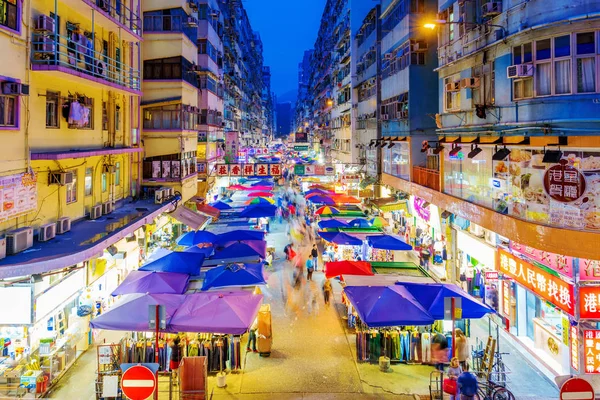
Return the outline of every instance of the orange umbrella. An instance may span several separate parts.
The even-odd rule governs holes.
[[[362,201],[352,196],[344,195],[336,195],[331,198],[338,204],[360,204],[361,202]]]

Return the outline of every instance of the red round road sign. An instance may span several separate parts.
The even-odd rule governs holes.
[[[126,370],[122,377],[121,386],[123,393],[128,398],[132,400],[145,400],[152,396],[156,387],[156,378],[153,372],[148,368],[142,365],[136,365]]]
[[[591,384],[585,380],[580,378],[571,378],[564,383],[561,388],[560,393],[560,400],[594,400],[595,395],[594,390]]]

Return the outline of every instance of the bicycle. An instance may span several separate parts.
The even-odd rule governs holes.
[[[509,389],[492,381],[479,382],[479,383],[477,396],[474,396],[474,400],[516,400],[516,398]]]

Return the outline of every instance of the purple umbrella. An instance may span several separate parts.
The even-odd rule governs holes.
[[[324,195],[316,195],[308,198],[307,201],[318,204],[334,205],[335,201],[331,199],[331,198]]]
[[[234,292],[205,292],[188,295],[171,320],[171,330],[179,332],[197,332],[231,334],[244,334],[249,328],[255,319],[263,298],[263,295],[255,295],[251,292],[242,291]]]
[[[131,272],[125,279],[112,293],[113,296],[135,293],[168,294],[180,294],[184,293],[188,285],[189,275],[185,274],[149,271],[141,271],[137,270]]]
[[[235,244],[241,243],[246,245],[255,251],[259,255],[264,258],[266,255],[266,242],[263,240],[246,240],[242,241],[233,241],[222,243],[218,246],[220,247],[215,250],[219,252]]]
[[[167,328],[171,318],[177,309],[183,302],[186,296],[179,294],[146,294],[142,295],[132,295],[122,302],[108,311],[91,320],[90,324],[91,328],[100,329],[143,332],[141,331],[149,331],[148,324],[148,306],[153,305],[161,305],[165,306]]]

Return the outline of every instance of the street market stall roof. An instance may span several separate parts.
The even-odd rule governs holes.
[[[165,294],[183,294],[186,290],[190,276],[186,274],[178,273],[134,270],[130,272],[120,285],[112,292],[112,296],[136,293]]]
[[[384,274],[395,275],[409,276],[416,277],[432,277],[428,272],[418,265],[412,262],[400,262],[370,261],[372,268],[375,273],[380,275]]]
[[[416,325],[431,325],[435,320],[419,302],[415,298],[409,291],[400,285],[393,285],[389,286],[347,286],[343,291],[358,313],[362,321],[369,327],[382,327]]]
[[[319,231],[318,234],[324,239],[329,242],[332,242],[339,245],[349,245],[358,246],[362,245],[362,240],[355,237],[342,232],[327,232]]]
[[[218,237],[215,243],[216,244],[224,243],[233,241],[254,240],[258,239],[260,240],[264,239],[265,233],[264,231],[252,230],[233,230],[218,235]]]
[[[388,222],[383,218],[379,216],[375,217],[368,221],[375,227],[384,227],[389,225],[389,222]]]
[[[260,263],[250,264],[234,263],[213,268],[208,271],[207,272],[203,282],[201,290],[205,291],[211,289],[232,286],[252,286],[266,284],[266,281],[264,275],[264,264]]]
[[[94,318],[90,322],[91,328],[98,329],[141,332],[149,331],[148,322],[148,306],[153,305],[164,305],[167,323],[168,323],[175,312],[185,299],[187,295],[177,294],[140,294],[128,296],[106,312]]]
[[[201,202],[196,202],[196,211],[210,217],[214,219],[218,219],[222,211],[205,203]]]
[[[454,284],[444,284],[440,283],[430,284],[406,283],[396,284],[407,289],[428,311],[435,319],[444,319],[444,299],[450,297],[461,298],[462,319],[480,318],[489,313],[495,313],[493,309],[470,295]]]
[[[365,261],[336,261],[325,263],[325,272],[326,278],[329,278],[342,275],[374,275],[370,263]]]
[[[315,214],[319,215],[323,214],[327,215],[332,214],[339,214],[340,212],[340,210],[338,208],[329,206],[322,206],[316,210],[315,213]]]
[[[252,190],[251,188],[241,185],[232,185],[227,188],[229,190],[243,191]]]
[[[205,258],[205,254],[197,253],[175,252],[170,252],[159,258],[155,259],[139,268],[139,271],[147,271],[166,272],[187,274],[191,276],[197,276],[200,274],[200,270]]]
[[[180,246],[194,246],[201,243],[213,243],[217,240],[217,235],[211,232],[202,230],[200,231],[194,231],[188,232],[184,234],[177,238],[176,243]]]
[[[320,218],[349,218],[364,217],[366,216],[364,212],[360,211],[351,211],[340,209],[340,208],[336,206],[336,208],[338,208],[340,212],[339,214],[321,214]]]
[[[343,204],[360,204],[361,202],[362,201],[352,196],[344,195],[335,195],[331,198],[336,202],[334,203]]]
[[[256,250],[247,244],[243,243],[236,243],[215,252],[210,258],[211,261],[225,262],[225,260],[235,260],[239,259],[241,260],[250,257],[256,257],[265,258],[266,248],[266,242],[262,242],[265,243],[265,251]],[[206,260],[204,264],[210,265],[206,263],[210,260]]]
[[[212,218],[194,211],[184,206],[178,206],[177,209],[170,213],[169,212],[169,216],[173,217],[182,223],[195,230],[203,229],[204,226],[210,222]]]
[[[407,275],[383,274],[376,274],[372,276],[344,275],[342,279],[346,286],[389,286],[398,283],[410,282],[411,283],[435,283],[437,282],[430,277],[422,276],[419,277]]]
[[[248,197],[273,197],[274,195],[273,193],[264,191],[259,191],[255,192],[252,192],[248,194]]]
[[[222,211],[225,210],[229,210],[233,208],[228,204],[222,201],[218,201],[213,203],[212,202],[211,206]]]
[[[248,218],[274,217],[277,209],[276,205],[268,204],[263,205],[252,205],[247,207],[239,213],[239,217]]]
[[[372,227],[372,225],[368,220],[361,218],[357,218],[352,220],[348,223],[348,227],[355,228],[368,228]]]
[[[238,335],[246,332],[254,322],[262,302],[263,296],[244,291],[236,291],[234,292],[205,292],[188,295],[172,317],[170,323],[172,331],[181,332],[196,332],[230,334]]]
[[[309,196],[313,194],[322,195],[332,195],[336,193],[332,190],[322,189],[310,189],[304,193],[305,197]]]
[[[218,252],[235,244],[243,244],[253,249],[256,253],[262,257],[266,254],[266,240],[252,239],[254,240],[241,240],[226,242],[221,242],[215,250],[217,252]]]
[[[335,201],[331,198],[324,195],[317,195],[307,198],[307,201],[317,204],[335,205]]]
[[[328,220],[325,220],[318,223],[319,228],[323,229],[334,228],[340,228],[347,227],[347,225],[342,221],[332,219]]]
[[[409,245],[403,241],[396,237],[391,235],[374,235],[372,236],[367,236],[367,241],[370,246],[377,249],[392,250],[401,251],[412,250],[412,246]]]
[[[275,184],[270,180],[264,179],[259,181],[251,183],[251,186],[272,186]]]
[[[408,204],[407,200],[398,200],[395,198],[392,197],[388,198],[372,199],[368,202],[374,207],[378,209],[383,212],[398,211],[404,211],[408,214],[409,213]]]
[[[270,198],[262,197],[255,197],[245,202],[246,205],[270,205],[274,204],[274,200]]]

